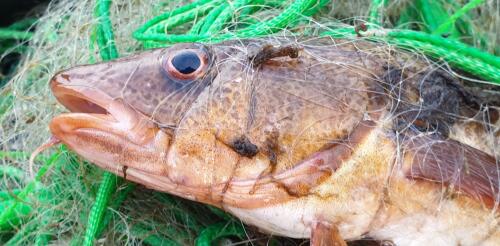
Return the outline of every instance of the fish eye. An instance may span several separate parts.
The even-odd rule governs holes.
[[[177,54],[173,57],[171,61],[173,68],[174,68],[179,72],[186,75],[191,73],[197,70],[200,66],[201,61],[196,53],[188,50],[188,51],[181,52]]]
[[[208,56],[204,49],[191,49],[187,48],[179,50],[173,52],[166,57],[165,56],[163,67],[168,77],[178,82],[195,80],[203,76],[207,72],[209,64],[208,60]]]

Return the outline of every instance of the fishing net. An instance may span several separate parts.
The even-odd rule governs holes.
[[[28,164],[30,153],[49,138],[48,123],[54,115],[64,111],[51,95],[47,83],[52,75],[59,70],[80,64],[93,63],[128,55],[140,50],[167,46],[177,42],[217,42],[222,40],[270,35],[299,36],[315,35],[355,38],[359,36],[375,42],[383,42],[427,55],[459,72],[459,76],[467,78],[471,81],[493,84],[500,82],[499,36],[500,14],[498,1],[432,1],[428,0],[410,1],[358,0],[328,1],[304,0],[286,1],[264,0],[237,0],[233,1],[213,0],[185,1],[159,0],[89,0],[77,1],[62,0],[52,2],[34,23],[36,31],[28,35],[13,28],[0,31],[0,36],[31,41],[11,45],[4,54],[22,49],[25,58],[0,92],[0,243],[8,245],[30,244],[55,244],[90,245],[94,243],[114,245],[145,243],[151,245],[210,245],[215,242],[231,244],[300,244],[300,242],[261,234],[218,209],[149,190],[124,181],[85,162],[63,147],[45,152],[36,158],[32,170]]]

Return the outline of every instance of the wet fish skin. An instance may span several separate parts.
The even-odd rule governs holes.
[[[151,188],[220,207],[269,233],[293,237],[315,238],[334,232],[340,234],[329,238],[358,239],[365,236],[392,241],[399,245],[499,244],[500,240],[497,206],[499,199],[499,165],[494,156],[498,151],[498,137],[484,129],[498,129],[499,121],[480,122],[483,126],[470,127],[469,120],[481,112],[480,99],[463,88],[459,81],[422,59],[419,55],[397,51],[390,47],[356,40],[336,40],[321,38],[299,41],[288,38],[270,38],[254,40],[237,40],[212,45],[184,44],[146,52],[107,63],[75,67],[58,73],[51,81],[51,88],[57,99],[73,113],[56,116],[50,124],[52,133],[80,155],[105,169],[127,178]],[[198,52],[202,65],[197,75],[187,79],[179,79],[172,75],[168,62],[171,57],[185,50]]]

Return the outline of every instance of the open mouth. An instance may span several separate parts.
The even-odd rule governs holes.
[[[161,173],[165,170],[157,165],[143,165],[149,160],[155,159],[157,154],[168,147],[168,136],[161,131],[147,116],[129,106],[124,100],[113,98],[96,87],[77,85],[73,83],[64,83],[64,79],[60,82],[61,76],[56,76],[50,83],[51,90],[59,102],[72,112],[55,116],[50,123],[50,129],[54,137],[65,143],[71,149],[88,160],[108,170],[114,170],[124,168],[125,166],[152,173]]]
[[[335,157],[323,153],[306,160],[295,168],[279,174],[273,174],[245,179],[230,179],[208,186],[197,183],[196,177],[188,176],[193,173],[190,166],[179,165],[176,170],[173,165],[167,165],[172,160],[181,160],[180,153],[172,144],[170,135],[160,130],[158,126],[146,115],[134,109],[123,100],[114,98],[97,87],[81,82],[65,83],[66,77],[57,74],[50,83],[52,92],[59,102],[72,112],[54,116],[50,124],[50,129],[53,135],[82,157],[102,168],[131,180],[159,190],[215,205],[219,205],[223,201],[232,204],[250,207],[257,207],[265,205],[270,201],[281,201],[305,194],[334,171],[331,167],[324,163],[332,163],[326,159]],[[193,179],[193,183],[187,183],[189,179],[183,177],[189,177]],[[231,188],[227,190],[229,186],[227,182],[231,182]],[[213,193],[223,195],[213,197]],[[279,181],[279,187],[275,184]]]
[[[82,120],[79,122],[72,121],[74,129],[81,128],[91,128],[121,135],[129,135],[122,131],[132,130],[144,116],[125,103],[123,100],[113,98],[97,88],[89,86],[79,85],[75,85],[62,83],[57,79],[63,76],[56,76],[51,80],[50,85],[52,91],[57,100],[68,109],[72,112],[66,113],[55,117],[53,121],[57,122],[61,118],[67,119]]]
[[[158,128],[154,124],[149,118],[134,109],[121,99],[113,98],[104,92],[95,87],[65,83],[61,82],[62,76],[56,76],[51,80],[50,85],[52,92],[59,102],[72,112],[64,113],[54,117],[50,124],[50,128],[54,136],[60,139],[74,149],[82,148],[83,143],[90,140],[94,137],[98,138],[108,137],[107,141],[114,139],[137,145],[145,145],[154,138],[154,135]],[[77,142],[74,138],[81,136]],[[104,141],[107,139],[100,139]]]
[[[114,112],[115,115],[109,111],[110,105],[112,103],[113,99],[101,91],[96,88],[88,87],[77,85],[70,85],[59,82],[56,77],[51,80],[50,85],[51,90],[56,99],[69,110],[74,113],[81,113],[105,115],[115,118],[121,112]]]
[[[96,104],[99,102],[93,102],[91,98],[89,98],[82,94],[76,91],[55,83],[51,83],[52,90],[57,100],[72,112],[88,113],[105,114],[111,114],[103,107],[106,105],[102,105]],[[102,100],[100,103],[103,104]]]

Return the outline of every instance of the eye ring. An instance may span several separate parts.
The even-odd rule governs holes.
[[[174,51],[170,54],[164,60],[163,68],[165,71],[168,77],[176,81],[190,81],[195,80],[204,76],[209,68],[209,57],[204,49],[185,48]]]

